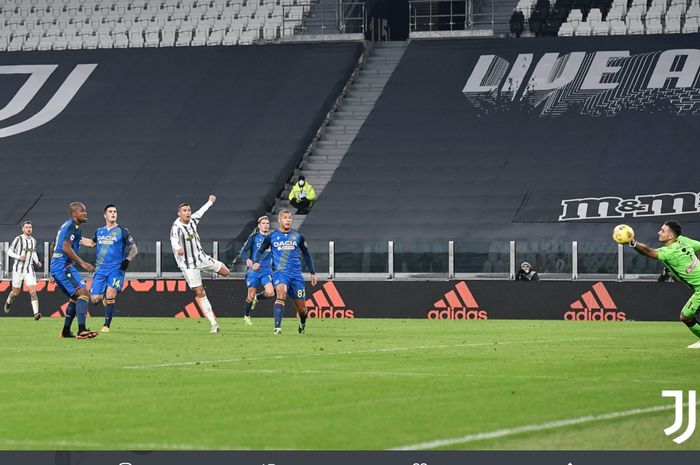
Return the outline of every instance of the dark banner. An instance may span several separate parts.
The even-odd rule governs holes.
[[[652,242],[661,223],[672,217],[689,224],[689,235],[700,235],[700,191],[688,170],[697,165],[697,132],[700,116],[700,34],[567,38],[412,41],[341,166],[304,224],[305,236],[339,241],[361,238],[379,240],[558,240],[607,241],[613,224],[632,223],[646,241]]]
[[[166,240],[179,203],[190,202],[195,211],[214,193],[220,202],[208,214],[199,233],[205,238],[225,239],[247,237],[256,218],[267,209],[298,163],[357,63],[363,45],[356,43],[277,45],[261,47],[187,47],[16,52],[0,54],[0,134],[2,215],[0,234],[6,241],[18,234],[21,220],[32,219],[37,239],[53,240],[58,228],[67,218],[67,204],[73,200],[86,203],[90,216],[89,232],[102,222],[102,208],[110,202],[119,206],[120,220],[139,241]]]
[[[306,307],[311,318],[418,318],[452,320],[514,319],[534,319],[617,322],[634,320],[645,321],[677,321],[680,310],[691,293],[681,284],[648,282],[566,282],[464,281],[455,281],[326,281],[312,287],[307,283]],[[118,299],[118,316],[197,318],[205,317],[198,302],[184,280],[128,280]],[[205,287],[217,316],[234,317],[242,315],[247,288],[242,280],[206,280]],[[63,317],[67,299],[54,284],[40,281],[37,287],[42,311],[55,317]],[[11,316],[31,316],[29,297],[23,292],[13,305]],[[259,302],[255,312],[257,316],[272,315],[272,299]],[[11,283],[4,280],[0,285],[0,292],[8,293]],[[291,315],[295,310],[288,301],[287,312]],[[101,307],[91,307],[96,312],[102,312]]]
[[[279,451],[155,452],[82,452],[60,451],[56,452],[0,452],[0,462],[9,465],[223,465],[276,465],[326,465],[330,463],[341,465],[353,465],[360,463],[371,465],[463,465],[473,463],[484,465],[559,465],[563,464],[594,465],[619,465],[623,464],[656,465],[663,463],[670,465],[691,465],[697,463],[697,452],[691,451],[668,452],[648,451],[551,451],[390,451],[327,452],[307,451],[301,452]]]

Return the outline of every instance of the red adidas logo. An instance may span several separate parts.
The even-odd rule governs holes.
[[[616,311],[617,307],[608,291],[602,282],[598,282],[592,286],[592,291],[588,291],[581,295],[581,299],[574,301],[570,306],[571,310],[564,313],[564,320],[571,321],[626,321],[626,314],[620,311]]]
[[[305,303],[307,310],[307,316],[311,318],[354,318],[354,310],[347,309],[345,304],[333,282],[329,281],[324,284],[321,289],[313,293],[311,299],[307,299]]]
[[[178,312],[175,316],[175,318],[205,318],[206,316],[203,310],[201,310],[201,304],[199,303],[199,299],[195,297],[195,301],[190,303],[186,305],[184,311]]]
[[[488,312],[484,310],[479,310],[479,306],[465,282],[461,281],[455,286],[456,292],[453,290],[446,293],[444,298],[434,303],[434,309],[427,312],[427,319],[456,319],[471,320],[488,319]]]

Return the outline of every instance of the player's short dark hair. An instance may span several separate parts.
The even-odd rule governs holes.
[[[183,203],[179,204],[177,208],[178,212],[179,212],[180,209],[185,206],[190,206],[190,204],[188,203]]]
[[[674,220],[669,220],[664,223],[667,227],[673,231],[676,236],[677,237],[681,235],[682,233],[682,227],[680,223]]]
[[[116,205],[112,204],[109,204],[104,207],[103,212],[106,213],[106,211],[110,208],[115,208],[115,210],[117,209]]]
[[[71,213],[77,209],[79,207],[83,209],[85,209],[85,205],[83,203],[79,202],[71,202],[69,205],[69,213]]]
[[[23,222],[21,226],[23,227],[23,226],[27,224],[32,225],[32,221],[31,220],[27,220]]]
[[[268,222],[270,221],[269,217],[267,215],[263,215],[257,219],[257,223],[259,224],[262,220],[268,220]]]

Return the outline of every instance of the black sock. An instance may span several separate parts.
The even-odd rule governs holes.
[[[79,325],[78,331],[80,332],[78,333],[81,333],[85,331],[86,331],[86,326],[84,325]]]

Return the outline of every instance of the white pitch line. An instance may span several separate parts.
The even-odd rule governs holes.
[[[547,430],[588,423],[632,416],[675,409],[675,405],[665,405],[645,408],[641,408],[595,415],[592,415],[537,424],[533,424],[487,432],[471,434],[456,438],[435,439],[431,441],[392,448],[387,450],[424,450],[447,446],[510,436],[523,433]],[[700,404],[699,400],[696,405]]]
[[[296,375],[300,374],[321,375],[338,375],[361,376],[376,376],[383,377],[387,376],[392,377],[396,376],[419,377],[445,377],[451,375],[447,373],[407,372],[375,371],[351,371],[329,370],[292,370],[272,369],[240,370],[236,369],[235,374],[292,374]],[[209,368],[199,368],[199,370],[206,371],[220,371],[219,369]]]
[[[126,450],[234,450],[244,450],[248,449],[236,445],[214,446],[206,444],[153,443],[118,443],[120,444],[74,440],[22,440],[4,439],[0,438],[0,446],[42,448],[94,449],[99,450],[105,450],[114,449],[116,444],[118,448]]]
[[[378,353],[391,352],[401,352],[417,350],[426,350],[450,348],[467,348],[472,347],[495,346],[519,344],[542,344],[564,342],[587,341],[598,340],[602,338],[571,338],[569,339],[537,340],[521,341],[490,342],[463,344],[402,347],[371,349],[354,351],[334,352],[326,352],[280,355],[276,355],[264,357],[231,358],[227,359],[164,363],[147,365],[132,365],[121,367],[125,369],[142,369],[174,367],[206,364],[246,362],[251,361],[278,360],[301,358],[307,358],[313,356],[337,356]]]

